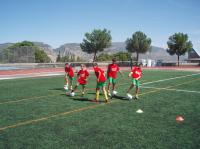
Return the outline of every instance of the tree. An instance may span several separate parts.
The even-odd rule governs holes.
[[[107,47],[111,46],[111,41],[112,37],[111,36],[110,31],[108,31],[105,29],[102,30],[98,29],[99,30],[95,29],[94,29],[92,33],[85,33],[85,37],[86,37],[80,45],[81,49],[85,52],[90,53],[88,54],[94,53],[93,61],[95,61],[97,56],[96,56],[98,52],[100,52],[104,50],[104,48],[109,48]]]
[[[185,54],[187,52],[192,49],[193,46],[191,41],[188,41],[188,36],[187,34],[179,33],[175,33],[174,35],[170,36],[168,41],[167,42],[168,47],[167,52],[171,55],[172,55],[176,54],[178,59],[178,67],[179,65],[179,58],[180,56]]]
[[[113,56],[106,53],[101,53],[97,58],[96,60],[99,61],[111,61]]]
[[[40,62],[38,63],[45,62],[49,62],[51,61],[49,57],[47,55],[40,47],[36,46],[33,42],[27,41],[22,41],[24,42],[19,42],[5,49],[4,50],[5,55],[7,58],[7,62],[15,63],[18,62]]]
[[[44,51],[37,47],[35,49],[35,62],[38,63],[49,63],[51,60],[50,59]]]
[[[57,56],[56,62],[61,62],[61,55],[59,50],[59,54]]]
[[[145,53],[149,50],[150,50],[151,43],[151,39],[150,38],[146,38],[148,37],[143,33],[144,32],[139,31],[135,32],[132,36],[132,38],[128,38],[126,41],[126,48],[128,52],[132,53],[136,52],[136,58],[138,64],[139,57],[139,53]]]
[[[129,58],[131,58],[129,53],[127,52],[119,52],[113,55],[115,56],[112,57],[115,57],[117,61],[127,61],[131,59]]]

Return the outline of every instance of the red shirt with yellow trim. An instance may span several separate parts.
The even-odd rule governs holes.
[[[96,76],[98,80],[98,82],[106,82],[107,78],[106,78],[104,70],[102,70],[102,69],[98,67],[95,67],[93,68]]]
[[[65,66],[65,71],[68,75],[70,77],[74,77],[74,72],[72,67],[71,66],[67,66],[66,68]]]
[[[77,75],[79,76],[78,81],[80,84],[87,84],[87,79],[89,76],[90,75],[88,71],[86,70],[80,70]]]
[[[119,70],[119,68],[117,64],[109,64],[108,67],[108,77],[117,78],[117,74]]]
[[[142,76],[142,71],[140,67],[135,67],[132,71],[132,77],[136,79],[137,80],[139,80]]]

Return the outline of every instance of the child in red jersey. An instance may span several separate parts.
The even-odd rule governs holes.
[[[115,91],[116,87],[115,89],[116,84],[117,74],[119,72],[122,78],[122,74],[117,64],[116,65],[116,60],[114,57],[112,60],[112,64],[109,64],[108,67],[107,71],[108,81],[108,95],[111,96],[110,90],[110,86],[112,83],[112,93],[117,92]]]
[[[98,102],[99,100],[99,96],[100,90],[102,87],[105,98],[105,102],[108,102],[108,98],[106,88],[106,83],[107,77],[106,79],[105,73],[103,69],[99,68],[97,63],[94,63],[93,66],[94,71],[97,78],[96,92],[96,96],[95,101]]]
[[[85,93],[85,87],[87,83],[87,80],[90,74],[89,73],[85,65],[83,64],[81,64],[81,70],[79,71],[77,75],[78,77],[78,82],[75,87],[72,91],[71,93],[75,92],[78,86],[81,85],[82,87],[82,97]]]
[[[69,86],[72,91],[72,87],[74,78],[74,71],[72,67],[71,67],[69,63],[65,63],[65,77],[66,85],[63,87],[67,90],[68,90]]]
[[[137,65],[136,65],[129,74],[129,77],[132,77],[132,82],[128,90],[127,91],[127,97],[128,95],[130,90],[135,86],[136,86],[136,92],[135,99],[138,99],[138,94],[140,85],[140,81],[139,80],[141,79],[142,75],[141,64]]]

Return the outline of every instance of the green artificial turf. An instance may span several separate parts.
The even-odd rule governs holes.
[[[126,76],[129,74],[125,71],[123,80],[119,75],[117,89],[118,93],[116,97],[110,100],[108,104],[104,103],[103,95],[100,96],[102,102],[98,103],[91,102],[95,97],[95,78],[92,73],[87,88],[87,95],[81,97],[78,91],[75,97],[70,97],[66,95],[63,88],[64,84],[64,80],[63,76],[55,77],[32,78],[26,79],[4,80],[0,81],[0,149],[30,149],[43,148],[47,149],[82,148],[110,148],[130,148],[165,149],[178,148],[183,149],[200,148],[200,128],[200,74],[191,76],[147,84],[149,82],[194,74],[198,72],[177,71],[167,70],[144,70],[144,75],[141,81],[144,87],[154,87],[163,89],[147,88],[141,88],[140,93],[139,100],[135,101],[129,101],[123,98],[126,96],[126,90],[130,84],[130,79]],[[182,122],[176,122],[176,116],[182,115],[185,120]],[[139,109],[143,110],[145,113],[135,113]],[[194,93],[186,91],[198,91]],[[187,90],[185,91],[176,91],[178,90]],[[173,90],[165,90],[167,89],[175,89]],[[134,89],[131,93],[134,94]]]

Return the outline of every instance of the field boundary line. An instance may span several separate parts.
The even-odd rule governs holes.
[[[196,74],[192,74],[183,76],[176,77],[165,79],[163,79],[155,81],[143,83],[143,85],[155,83],[160,82],[171,80],[175,79],[188,77],[191,76],[200,75],[200,73],[194,73]]]
[[[196,78],[198,79],[195,79],[188,81],[178,84],[166,87],[161,89],[161,88],[156,89],[148,92],[147,93],[150,93],[162,90],[167,89],[178,86],[185,84],[187,84],[194,81],[199,80],[200,80],[200,78]],[[145,93],[141,93],[143,94],[138,94],[141,95],[147,94]]]
[[[166,88],[162,88],[152,87],[145,86],[140,88],[147,88],[158,89],[172,91],[182,92],[193,93],[199,93],[200,95],[200,91],[184,90],[178,89],[172,89],[168,88],[170,89]]]
[[[107,103],[105,103],[94,105],[81,108],[80,108],[73,110],[61,113],[55,114],[48,116],[40,118],[34,120],[30,120],[22,122],[19,122],[15,124],[6,126],[0,128],[0,132],[1,131],[11,128],[15,128],[21,126],[35,123],[57,117],[71,114],[78,112],[87,110],[96,108],[97,107],[113,103],[116,103],[120,101],[118,100],[113,100]],[[169,86],[165,88],[169,88],[173,87],[178,86],[192,82],[200,79],[200,78],[192,80],[182,83],[172,86]],[[145,93],[139,94],[140,96],[155,92],[157,92],[163,89],[155,89],[157,90],[153,90]]]

